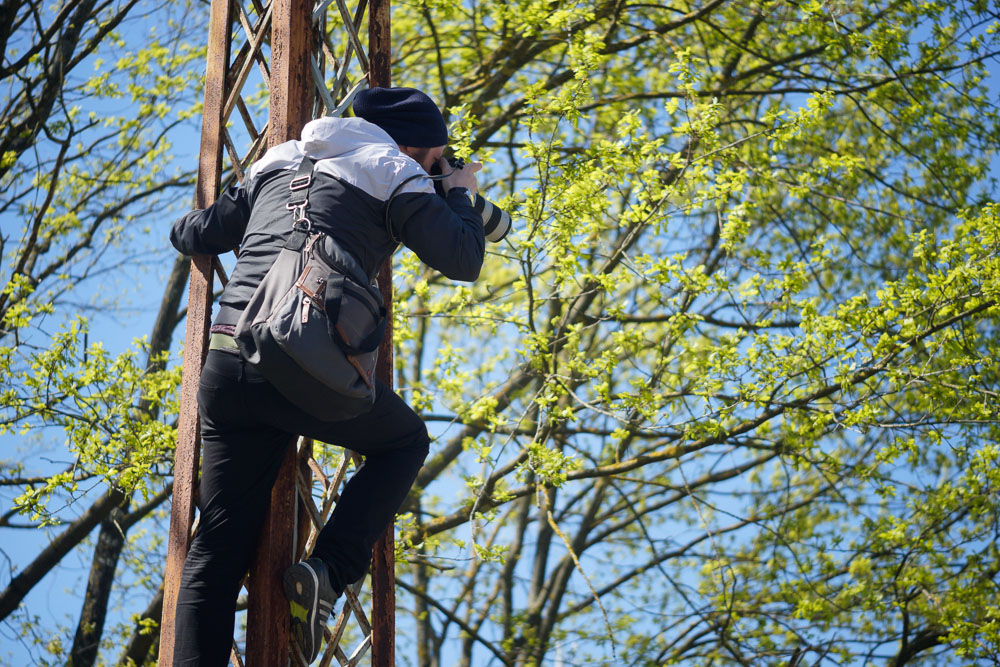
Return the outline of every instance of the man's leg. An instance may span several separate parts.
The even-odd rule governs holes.
[[[176,609],[174,666],[222,667],[227,664],[233,638],[235,607],[238,594],[253,555],[274,482],[286,450],[294,438],[288,433],[257,423],[244,407],[238,358],[220,357],[225,352],[211,352],[203,374],[199,394],[203,447],[201,479],[199,489],[199,526],[185,563]]]
[[[260,394],[259,410],[271,405],[267,417],[302,435],[356,451],[365,457],[364,464],[347,483],[329,521],[321,532],[313,553],[329,565],[331,584],[338,594],[348,585],[363,576],[370,562],[374,543],[392,521],[396,512],[405,499],[428,452],[429,438],[424,423],[401,398],[381,383],[377,383],[376,399],[371,411],[353,419],[336,422],[322,422],[303,413],[285,400],[275,389],[271,395]]]
[[[330,519],[319,535],[314,553],[332,566],[342,588],[362,577],[369,567],[374,544],[392,522],[396,513],[406,498],[428,453],[429,439],[424,423],[398,395],[379,384],[376,402],[371,412],[333,427],[324,439],[364,455],[364,464],[346,484]]]

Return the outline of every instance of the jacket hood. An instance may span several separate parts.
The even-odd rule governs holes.
[[[295,169],[306,155],[317,160],[336,158],[349,155],[360,150],[370,150],[375,147],[383,154],[398,154],[398,147],[389,135],[376,125],[359,118],[322,117],[308,122],[303,128],[300,140],[287,141],[271,148],[250,168],[248,175],[251,179],[262,172],[277,168],[282,169]]]
[[[433,185],[427,174],[416,161],[401,152],[391,136],[378,126],[360,118],[323,117],[311,121],[304,126],[300,140],[287,141],[271,148],[249,169],[244,185],[249,187],[260,174],[276,170],[295,170],[306,155],[316,160],[315,173],[327,175],[352,185],[381,201],[387,200],[399,185],[401,193],[434,193]]]
[[[360,118],[322,117],[306,123],[303,129],[299,149],[308,156],[318,159],[334,157],[357,149],[365,144],[388,144],[395,147],[395,142],[385,131],[376,125]]]

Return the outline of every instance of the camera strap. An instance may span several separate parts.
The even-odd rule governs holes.
[[[390,207],[392,202],[399,192],[405,185],[414,180],[425,177],[433,181],[440,181],[450,176],[453,171],[446,174],[433,174],[421,173],[412,175],[400,182],[392,191],[386,201],[384,209],[384,224],[387,233],[394,243],[400,244],[402,240],[393,232],[390,216]]]
[[[384,224],[387,233],[394,243],[398,246],[401,242],[400,238],[393,232],[390,216],[390,207],[394,199],[405,185],[414,180],[425,177],[430,178],[434,181],[434,177],[427,174],[414,174],[405,179],[394,188],[386,201],[384,209]]]

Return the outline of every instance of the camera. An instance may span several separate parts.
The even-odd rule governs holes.
[[[477,193],[474,204],[475,211],[481,216],[487,241],[496,243],[506,237],[511,227],[511,219],[509,214],[498,206]],[[441,180],[448,175],[442,173],[436,163],[431,170],[431,174],[436,192],[442,197],[446,195]],[[446,160],[453,169],[462,169],[465,165],[463,158],[447,157]]]

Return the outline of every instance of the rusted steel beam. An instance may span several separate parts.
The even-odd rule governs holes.
[[[289,609],[281,588],[282,573],[293,561],[295,555],[296,479],[296,453],[293,439],[289,442],[282,466],[272,492],[270,506],[262,528],[258,550],[250,570],[246,657],[247,667],[275,667],[288,664],[290,631]],[[310,66],[312,43],[312,0],[274,0],[271,24],[271,61],[268,144],[272,147],[300,136],[302,128],[311,118],[313,94]]]
[[[312,524],[310,508],[312,485],[312,476],[313,472],[310,466],[310,461],[313,455],[313,439],[303,439],[297,453],[297,466],[298,474],[302,488],[301,492],[305,494],[306,498],[296,494],[298,509],[296,520],[295,552],[293,556],[293,561],[301,560],[306,556],[305,551]],[[316,526],[317,531],[322,530],[322,523]]]
[[[369,50],[368,57],[370,65],[369,76],[369,84],[373,87],[391,87],[391,43],[390,0],[372,0],[369,4]]]
[[[300,136],[302,127],[311,119],[313,97],[310,62],[313,34],[311,25],[312,3],[301,0],[274,0],[272,23],[270,95],[269,147]]]
[[[372,667],[393,667],[395,663],[395,624],[394,527],[392,523],[375,545],[372,568]],[[369,0],[369,86],[391,87],[391,29],[389,0]],[[379,351],[376,374],[391,389],[393,385],[393,362],[392,307],[393,303],[391,257],[384,262],[379,271],[379,282],[387,312],[387,330]]]
[[[208,256],[193,257],[190,277],[179,419],[174,469],[174,485],[164,586],[164,599],[158,664],[170,666],[173,662],[175,610],[182,570],[189,549],[194,513],[200,449],[200,428],[197,409],[197,388],[207,351],[211,312],[213,258]],[[230,49],[229,29],[232,17],[230,0],[212,0],[210,17],[200,158],[195,203],[198,208],[207,207],[218,197],[222,168],[221,132],[223,124],[222,114]]]
[[[245,658],[246,667],[280,667],[288,664],[290,635],[289,607],[281,588],[282,573],[292,562],[294,554],[296,499],[295,477],[296,455],[293,439],[289,442],[277,480],[272,489],[270,506],[262,527],[259,544],[250,568],[246,643]]]

